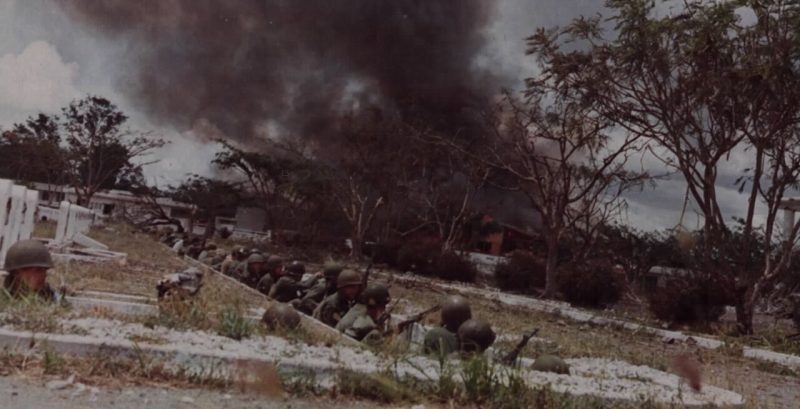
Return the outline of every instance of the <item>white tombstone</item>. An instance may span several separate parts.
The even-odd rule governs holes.
[[[57,226],[56,231],[55,243],[63,243],[74,239],[76,235],[88,232],[95,219],[95,214],[89,209],[63,201],[60,206]]]
[[[37,190],[26,190],[24,201],[24,213],[20,232],[19,236],[20,240],[31,238],[34,228],[36,220],[36,215],[38,207],[38,199],[39,195]]]
[[[69,215],[70,203],[66,201],[61,201],[59,208],[55,239],[55,243],[63,243],[67,235],[67,222]]]
[[[6,228],[8,220],[8,212],[10,208],[11,192],[13,184],[10,180],[0,179],[0,261],[4,260],[5,253],[4,249],[5,247],[7,228]]]
[[[6,223],[3,234],[2,253],[4,257],[10,246],[18,241],[22,222],[26,188],[22,186],[13,185],[11,189],[11,194],[9,200],[10,206],[7,205],[8,210]]]

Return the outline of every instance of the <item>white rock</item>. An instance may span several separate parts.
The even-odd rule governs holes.
[[[75,376],[71,375],[67,380],[61,380],[51,381],[46,384],[46,388],[52,390],[61,390],[65,389],[73,384]]]
[[[196,401],[192,398],[187,396],[185,396],[181,398],[181,402],[186,403],[193,403]]]

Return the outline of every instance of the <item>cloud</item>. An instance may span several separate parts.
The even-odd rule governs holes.
[[[0,117],[15,121],[23,120],[18,115],[24,116],[39,112],[56,112],[61,107],[68,104],[71,100],[81,95],[75,85],[79,66],[75,63],[65,63],[53,45],[43,41],[37,41],[30,44],[19,55],[9,54],[0,57]]]

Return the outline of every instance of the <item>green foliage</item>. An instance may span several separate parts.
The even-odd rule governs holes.
[[[241,307],[235,306],[228,306],[222,310],[217,330],[219,334],[238,341],[251,336],[255,330],[255,326],[243,313]]]
[[[543,261],[529,252],[517,250],[510,255],[508,262],[500,264],[495,268],[495,277],[498,287],[507,291],[517,291],[524,292],[534,288],[543,288],[545,284],[545,267]]]
[[[598,259],[600,260],[587,260],[583,263],[565,266],[559,274],[559,286],[567,301],[573,304],[595,308],[603,308],[614,304],[621,298],[622,288],[620,281],[625,277],[618,277],[614,272],[613,267],[608,260]]]

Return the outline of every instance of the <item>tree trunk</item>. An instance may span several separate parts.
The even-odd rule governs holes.
[[[547,240],[546,275],[545,291],[544,296],[548,298],[552,298],[556,295],[558,288],[557,278],[558,258],[558,245],[557,241]]]
[[[362,254],[363,240],[362,235],[357,232],[353,232],[351,236],[351,249],[350,256],[356,258],[360,258]]]
[[[742,335],[750,335],[754,333],[753,322],[755,305],[758,298],[758,284],[738,290],[736,308],[737,331]]]
[[[204,233],[203,238],[204,242],[213,237],[214,234],[216,230],[216,215],[212,214],[210,214],[208,219]]]

